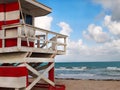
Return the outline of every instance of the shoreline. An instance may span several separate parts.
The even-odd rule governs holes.
[[[120,81],[120,78],[119,80],[115,79],[81,79],[69,78],[54,78],[57,80],[87,80],[100,81]]]
[[[65,85],[66,86],[66,90],[76,90],[74,89],[79,90],[120,90],[120,80],[93,80],[95,79],[90,80],[92,79],[88,80],[74,79],[62,79],[58,78],[60,79],[55,79],[56,84]]]

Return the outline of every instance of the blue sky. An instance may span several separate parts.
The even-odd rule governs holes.
[[[48,25],[47,29],[49,29],[53,31],[63,33],[61,34],[66,34],[69,36],[68,41],[67,53],[65,56],[61,56],[56,58],[56,61],[66,61],[71,62],[76,61],[74,62],[93,61],[118,61],[119,59],[120,53],[119,48],[120,50],[120,20],[119,22],[120,18],[120,0],[116,0],[116,2],[113,1],[115,0],[37,0],[40,2],[52,8],[52,13],[45,17],[37,18],[40,19],[39,23],[41,23],[41,26],[37,25],[36,26],[42,27],[42,24],[48,23],[47,24],[46,26],[43,25],[43,29],[45,27]]]
[[[80,37],[82,37],[82,30],[86,29],[86,28],[91,22],[95,22],[100,23],[95,20],[95,19],[97,15],[101,12],[101,7],[96,5],[95,4],[90,1],[92,0],[38,0],[42,3],[43,3],[48,6],[52,8],[52,14],[51,12],[50,16],[54,17],[54,20],[52,24],[53,28],[52,26],[52,30],[56,30],[55,31],[59,29],[59,27],[55,26],[57,22],[58,23],[62,21],[67,22],[65,23],[69,23],[69,24],[74,31],[72,36],[70,37],[75,40],[79,38]]]

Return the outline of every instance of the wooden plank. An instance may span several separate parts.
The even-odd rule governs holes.
[[[0,63],[12,63],[23,62],[25,57],[26,57],[27,53],[21,52],[17,52],[19,53],[4,53],[0,54]]]
[[[30,63],[34,62],[32,63],[44,62],[54,62],[54,59],[52,58],[25,58],[25,62],[32,62]]]
[[[55,85],[54,82],[51,81],[47,79],[45,79],[43,75],[49,71],[50,71],[50,68],[51,70],[54,66],[54,63],[50,65],[43,73],[44,74],[39,74],[39,76],[26,88],[26,90],[30,90],[37,82],[39,82],[40,79],[42,79],[49,83],[50,84],[54,86]],[[38,71],[34,70],[37,75],[38,73]]]
[[[38,71],[31,67],[29,64],[25,63],[25,65],[27,68],[29,70],[38,76],[40,75]]]
[[[5,30],[2,30],[3,32],[2,44],[2,49],[6,48],[5,47],[5,38],[4,40],[5,34]]]
[[[0,48],[0,53],[7,52],[14,52],[19,51],[17,47],[15,46],[16,47],[12,47]]]
[[[53,86],[55,86],[55,83],[47,78],[43,77],[41,78],[48,83]]]
[[[20,38],[21,34],[21,28],[19,26],[18,28],[17,32],[18,30],[18,35],[17,46],[20,50],[21,47],[21,36]]]
[[[20,90],[17,88],[15,88],[15,90]]]
[[[35,30],[44,32],[48,33],[47,32],[50,34],[58,35],[63,37],[63,38],[68,36],[66,35],[65,35],[58,33],[48,30],[43,29],[41,28],[35,27],[31,25],[27,24],[25,24],[25,25],[35,29]]]
[[[21,88],[26,87],[26,77],[25,76],[19,77],[2,77],[1,75],[0,80],[0,87],[13,88]]]
[[[14,52],[31,52],[32,51],[34,53],[43,53],[52,54],[56,52],[56,51],[55,51],[48,49],[35,48],[27,47],[23,47],[19,48],[15,46],[16,47],[12,47],[0,48],[0,53],[11,52],[11,53]],[[66,52],[62,51],[57,50],[57,56],[58,55],[64,55],[65,53]]]
[[[54,59],[50,58],[20,58],[21,56],[16,57],[3,55],[2,57],[0,54],[0,63],[21,63],[25,62],[29,63],[33,63],[46,62],[54,62]]]
[[[4,25],[3,24],[2,29],[4,29],[4,30],[8,28],[21,27],[23,25],[21,24],[18,23],[14,24]]]

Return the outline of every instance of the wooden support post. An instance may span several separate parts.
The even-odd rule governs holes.
[[[48,32],[46,32],[46,40],[45,38],[46,44],[46,49],[48,49]]]
[[[22,48],[21,47],[21,27],[18,27],[17,31],[18,35],[17,42],[18,49]]]
[[[66,36],[64,39],[64,45],[65,43],[64,48],[64,52],[66,52],[66,42],[67,44],[66,40]]]
[[[37,41],[37,48],[40,48],[40,36],[37,36],[38,40]]]
[[[54,82],[54,66],[49,72],[49,79]],[[53,63],[55,62],[49,62],[49,66]]]
[[[50,69],[52,70],[49,71],[49,75],[48,76],[49,80],[54,81],[52,82],[56,81],[54,79],[54,67]],[[50,85],[49,86],[49,90],[55,90],[55,87],[54,87]],[[54,63],[55,62],[49,62],[49,66]]]
[[[15,88],[15,90],[20,90],[17,88]]]
[[[2,43],[2,49],[6,48],[5,47],[5,29],[3,29],[3,30],[2,34],[3,32]]]

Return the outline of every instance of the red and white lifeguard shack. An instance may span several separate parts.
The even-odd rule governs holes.
[[[66,50],[66,40],[67,36],[47,30],[42,29],[40,28],[34,27],[34,18],[39,16],[43,16],[48,14],[51,13],[51,8],[48,7],[34,0],[0,0],[0,90],[13,90],[11,89],[19,90],[38,90],[38,88],[42,90],[64,90],[65,88],[64,86],[60,85],[56,85],[54,79],[54,69],[55,61],[54,59],[56,55],[61,55],[65,54]]]

